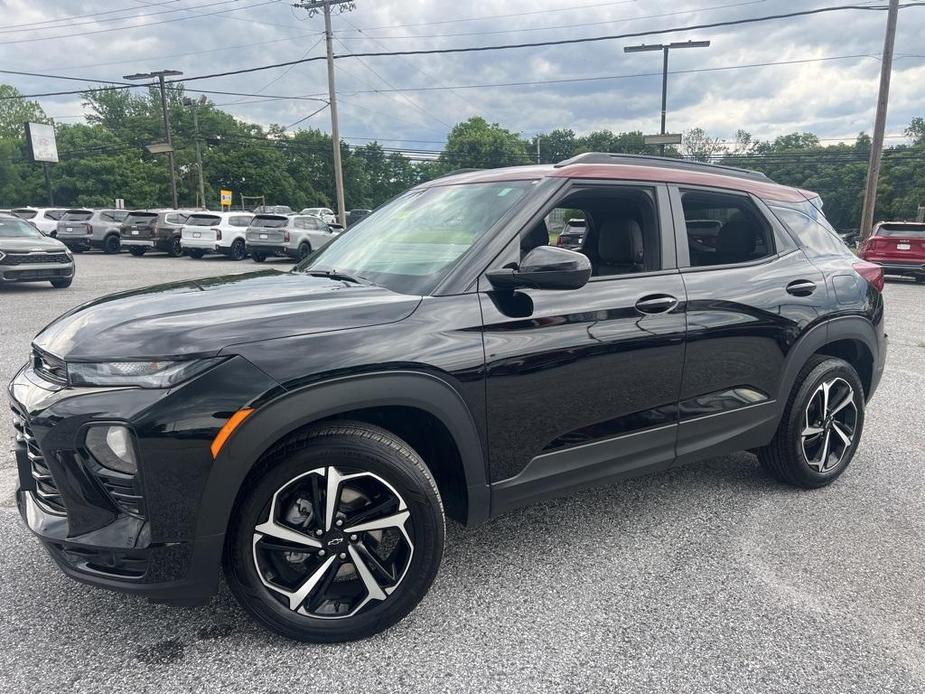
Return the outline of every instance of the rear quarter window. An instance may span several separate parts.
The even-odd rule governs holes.
[[[230,226],[239,227],[246,227],[250,225],[252,221],[253,217],[245,215],[239,215],[230,217],[228,222]]]
[[[850,250],[833,230],[801,211],[779,206],[771,206],[773,213],[798,241],[801,246],[812,255],[820,256],[847,255],[853,255]]]

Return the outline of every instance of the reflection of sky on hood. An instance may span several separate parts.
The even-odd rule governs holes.
[[[668,131],[702,127],[715,137],[731,138],[738,127],[763,140],[794,130],[811,131],[823,138],[852,138],[861,130],[871,130],[880,62],[871,57],[690,73],[686,70],[842,56],[880,55],[886,13],[851,11],[745,25],[584,44],[479,53],[338,60],[341,131],[349,142],[360,144],[377,137],[388,147],[438,149],[450,125],[477,113],[527,136],[564,126],[581,134],[595,129],[658,131],[661,57],[658,53],[623,54],[623,45],[710,38],[711,48],[672,52],[669,91]],[[234,12],[193,17],[216,8],[193,0],[134,8],[129,1],[115,6],[106,0],[86,0],[78,4],[38,0],[4,0],[5,31],[0,36],[0,61],[10,69],[117,80],[124,74],[167,67],[194,75],[323,55],[320,17],[311,19],[285,2],[263,4],[255,0],[240,0]],[[550,40],[678,27],[809,9],[817,5],[800,0],[620,0],[578,4],[565,12],[561,2],[529,0],[485,0],[475,5],[422,0],[414,3],[358,3],[358,10],[334,18],[337,53],[455,47]],[[918,48],[925,24],[925,9],[909,8],[900,13],[887,133],[898,134],[920,110],[925,61]],[[320,62],[196,82],[201,88],[281,95],[326,95],[325,63]],[[243,120],[262,124],[294,122],[316,108],[315,102],[211,96],[224,107]],[[559,84],[391,93],[384,80],[398,88],[550,80],[607,75],[624,78]],[[82,111],[79,95],[41,98],[47,113],[71,124]],[[2,78],[26,93],[79,88],[81,83],[7,75]],[[325,111],[304,124],[328,130],[329,118]],[[56,16],[106,14],[35,26]],[[95,34],[100,30],[144,24],[149,26]],[[55,40],[15,43],[44,36],[58,36]]]

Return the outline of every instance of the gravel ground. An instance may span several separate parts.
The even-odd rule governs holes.
[[[186,611],[80,585],[63,577],[21,523],[12,504],[12,461],[5,450],[0,458],[0,692],[134,692],[475,691],[774,692],[925,692],[925,474],[925,442],[920,429],[925,416],[925,287],[898,281],[886,286],[891,353],[882,384],[867,416],[865,439],[851,468],[832,487],[808,493],[771,482],[748,453],[725,457],[523,509],[473,530],[450,526],[444,564],[432,590],[415,612],[392,630],[364,642],[324,647],[290,643],[263,631],[247,620],[225,589],[209,606]],[[24,359],[31,335],[64,309],[99,294],[158,281],[252,269],[251,262],[81,255],[78,279],[69,291],[41,287],[0,289],[0,376],[5,382]]]

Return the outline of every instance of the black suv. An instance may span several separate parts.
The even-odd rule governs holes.
[[[289,272],[270,270],[120,293],[77,307],[44,329],[34,340],[32,356],[10,384],[20,481],[17,499],[24,519],[66,574],[85,582],[178,603],[199,603],[217,591],[220,566],[244,608],[271,629],[298,640],[335,641],[366,637],[400,620],[422,599],[438,571],[444,544],[444,514],[471,526],[533,500],[738,450],[751,449],[772,476],[808,489],[829,484],[847,468],[862,435],[865,407],[880,381],[886,352],[881,269],[854,257],[824,219],[818,197],[742,170],[654,158],[588,154],[554,165],[459,173],[425,183],[394,199]],[[551,246],[545,219],[558,210],[580,210],[588,228],[578,251]]]

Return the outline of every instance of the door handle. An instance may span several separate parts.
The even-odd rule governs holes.
[[[663,313],[671,310],[678,304],[678,300],[674,297],[669,295],[649,295],[638,300],[635,305],[636,309],[642,313],[651,314]]]
[[[815,290],[817,285],[813,282],[808,280],[797,280],[787,284],[786,291],[792,295],[797,296],[810,296]]]

